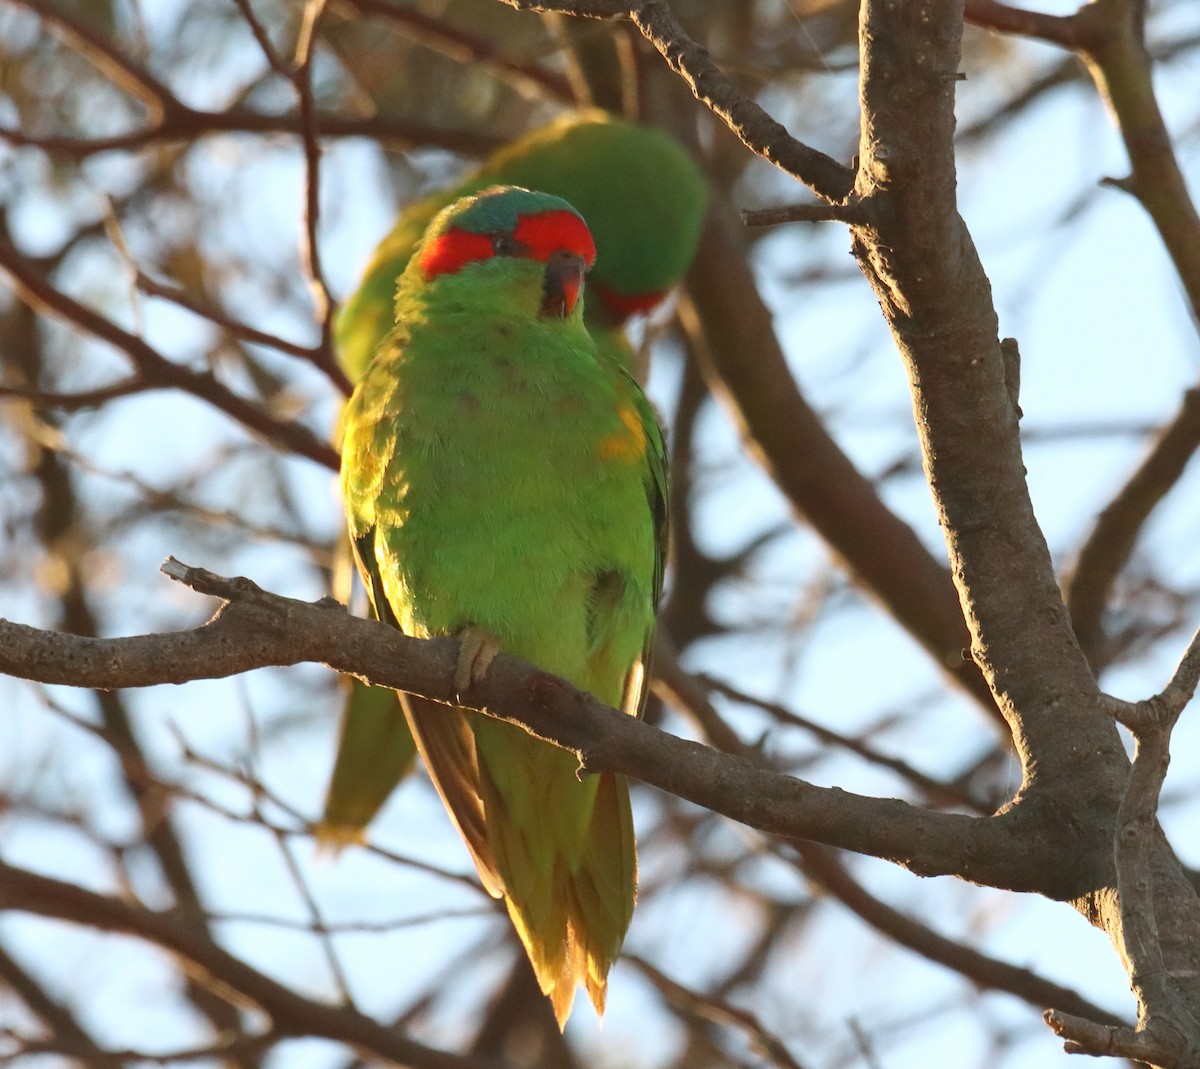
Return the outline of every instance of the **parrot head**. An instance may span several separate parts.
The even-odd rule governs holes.
[[[478,265],[493,263],[510,264],[514,262],[528,264],[526,271],[539,270],[541,279],[539,316],[564,319],[576,309],[586,273],[596,258],[595,244],[584,218],[563,198],[512,186],[495,186],[451,204],[432,223],[414,260],[424,284],[469,271],[478,278]]]

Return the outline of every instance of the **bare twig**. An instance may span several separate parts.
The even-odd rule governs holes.
[[[852,201],[845,204],[829,204],[813,203],[789,205],[759,209],[748,209],[741,212],[743,224],[750,227],[768,227],[794,222],[804,222],[811,223],[832,221],[855,225],[861,225],[869,222],[869,205]]]
[[[410,1040],[401,1033],[345,1007],[336,1007],[298,995],[290,988],[267,977],[169,913],[152,911],[109,896],[0,862],[0,909],[56,918],[103,931],[125,933],[157,945],[185,958],[211,983],[268,1012],[275,1032],[287,1036],[307,1035],[322,1036],[416,1069],[499,1069],[494,1062],[447,1053]]]
[[[630,961],[653,985],[667,1001],[689,1016],[734,1029],[744,1034],[750,1044],[767,1064],[783,1069],[803,1069],[779,1037],[766,1028],[756,1014],[720,998],[697,991],[672,979],[648,961],[636,955],[626,955],[626,960]]]
[[[1151,512],[1175,486],[1200,446],[1200,386],[1185,392],[1179,411],[1161,432],[1138,468],[1102,512],[1086,538],[1066,583],[1064,593],[1079,642],[1094,666],[1101,667],[1104,660],[1102,614],[1109,600],[1114,582],[1131,555],[1135,542]]]
[[[607,0],[501,0],[521,10],[567,13],[592,18],[628,18],[690,87],[695,97],[717,114],[748,148],[806,184],[823,199],[838,202],[850,193],[855,178],[852,170],[796,139],[746,94],[742,93],[710,59],[706,50],[686,34],[665,0],[646,0],[636,3]]]
[[[378,0],[339,0],[338,7],[346,7],[362,15],[383,19],[397,26],[405,36],[446,57],[472,67],[490,70],[520,90],[565,104],[574,103],[574,95],[567,79],[534,63],[521,62],[503,54],[492,40],[469,32],[444,20],[412,7],[404,7]]]
[[[263,408],[233,392],[210,373],[189,370],[167,359],[142,339],[126,331],[107,318],[83,305],[55,287],[47,277],[36,270],[4,234],[0,232],[0,270],[7,274],[24,300],[36,308],[64,319],[117,348],[137,369],[136,377],[156,388],[178,389],[205,401],[271,442],[335,470],[339,464],[338,454],[330,445],[300,423],[271,416]]]
[[[234,337],[247,342],[276,350],[311,363],[325,373],[339,390],[348,396],[353,387],[339,366],[320,347],[310,348],[254,328],[235,319],[224,311],[207,306],[186,291],[156,279],[139,269],[136,283],[142,292],[171,302],[216,325]]]

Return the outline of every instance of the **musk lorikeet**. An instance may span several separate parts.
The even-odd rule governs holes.
[[[416,243],[436,213],[455,200],[495,184],[522,186],[564,197],[586,218],[597,247],[597,261],[587,281],[588,329],[619,327],[632,313],[653,309],[689,267],[698,241],[707,200],[707,186],[694,161],[678,143],[662,130],[617,119],[597,109],[573,113],[532,131],[504,147],[456,185],[408,205],[393,228],[376,249],[357,291],[344,303],[334,328],[338,358],[351,381],[356,382],[394,322],[395,287]]]
[[[457,683],[463,693],[499,650],[521,657],[635,716],[642,708],[665,545],[665,454],[653,410],[628,372],[605,361],[583,323],[580,290],[595,249],[584,219],[562,198],[512,187],[496,187],[454,203],[435,218],[398,284],[395,327],[364,374],[345,412],[342,479],[350,536],[376,614],[412,636],[460,635],[462,644]],[[401,704],[430,774],[490,893],[501,896],[561,1027],[580,983],[602,1012],[609,967],[618,955],[635,903],[636,855],[627,783],[618,775],[577,778],[575,757],[501,721],[400,694]]]
[[[525,186],[564,197],[586,218],[597,247],[597,262],[587,278],[585,311],[588,327],[607,364],[630,366],[633,359],[620,325],[633,312],[651,309],[681,278],[693,258],[707,200],[706,182],[687,153],[666,133],[590,110],[571,114],[535,130],[502,149],[456,186],[408,205],[374,253],[358,290],[346,301],[336,322],[336,343],[341,364],[353,382],[358,380],[395,321],[395,288],[417,242],[436,213],[455,200],[493,184]],[[397,717],[393,692],[351,683],[338,752],[317,834],[321,844],[335,849],[362,838],[363,831],[410,768],[416,750],[402,718]]]

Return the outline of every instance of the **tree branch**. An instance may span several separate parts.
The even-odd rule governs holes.
[[[574,103],[574,94],[567,78],[533,63],[519,62],[503,54],[492,40],[472,34],[455,25],[414,8],[402,7],[379,0],[340,0],[339,6],[348,7],[360,15],[380,18],[399,26],[404,35],[434,52],[471,67],[489,69],[519,89],[566,105]]]
[[[500,1069],[495,1062],[449,1053],[421,1045],[353,1010],[305,998],[219,947],[193,925],[183,923],[170,912],[156,912],[71,884],[0,862],[0,911],[13,910],[75,923],[95,929],[130,934],[174,952],[191,962],[202,980],[220,991],[234,992],[269,1014],[276,1035],[322,1036],[416,1069]]]
[[[929,552],[912,528],[891,511],[833,438],[803,395],[779,345],[771,313],[764,305],[747,262],[743,229],[731,215],[714,208],[701,237],[699,251],[687,278],[686,298],[680,301],[680,319],[715,396],[728,407],[749,455],[770,475],[795,510],[826,542],[858,583],[875,597],[926,650],[945,673],[972,695],[997,723],[1002,720],[987,683],[967,653],[971,640],[949,570]]]
[[[166,358],[142,339],[58,290],[46,276],[37,271],[0,228],[0,270],[7,274],[19,295],[33,307],[61,318],[115,347],[134,365],[141,380],[156,387],[176,389],[201,399],[274,444],[337,471],[339,463],[337,451],[297,421],[276,419],[256,404],[231,390],[210,373],[190,370]]]
[[[245,578],[229,579],[169,559],[162,570],[194,589],[226,600],[212,620],[194,630],[111,639],[81,638],[0,620],[0,671],[28,680],[105,689],[146,686],[228,676],[259,667],[315,661],[378,685],[401,689],[442,703],[456,704],[513,722],[541,738],[576,753],[585,772],[621,772],[765,832],[819,841],[894,861],[921,875],[955,874],[991,885],[1061,896],[1072,893],[1073,879],[1050,828],[1030,832],[1035,815],[1016,806],[1001,816],[984,818],[925,811],[898,800],[870,798],[818,787],[667,734],[605,706],[561,680],[513,658],[499,656],[483,681],[464,695],[456,694],[453,683],[458,643],[452,639],[415,640],[377,622],[353,618],[331,599],[311,604],[269,594]]]
[[[1070,575],[1066,579],[1064,592],[1075,632],[1092,665],[1098,670],[1105,662],[1103,647],[1104,632],[1102,617],[1117,577],[1127,562],[1144,524],[1156,506],[1175,486],[1200,446],[1200,387],[1194,387],[1185,392],[1180,408],[1171,422],[1163,428],[1141,464],[1099,516],[1083,544]]]
[[[707,50],[689,37],[664,0],[644,0],[634,3],[605,0],[501,0],[508,5],[521,10],[572,14],[592,18],[628,18],[689,86],[694,96],[720,117],[749,149],[805,184],[822,198],[837,203],[852,190],[854,171],[796,139],[751,98],[739,90],[708,56]]]

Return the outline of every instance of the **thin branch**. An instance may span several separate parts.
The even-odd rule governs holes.
[[[75,392],[57,392],[35,388],[0,385],[0,399],[26,400],[42,408],[52,408],[70,412],[96,407],[114,399],[152,390],[155,386],[138,373],[117,381],[109,385]]]
[[[0,862],[0,910],[13,910],[67,921],[98,930],[123,933],[154,943],[187,959],[211,983],[263,1009],[270,1016],[274,1030],[281,1036],[322,1036],[415,1069],[500,1069],[495,1062],[447,1053],[420,1044],[358,1012],[306,998],[251,967],[169,912],[155,912],[106,895]]]
[[[803,861],[803,871],[856,915],[887,938],[923,957],[957,973],[979,989],[1005,992],[1039,1009],[1052,1005],[1106,1024],[1117,1026],[1123,1023],[1120,1017],[1090,1002],[1071,989],[1063,987],[1032,971],[984,954],[956,939],[948,938],[870,894],[853,878],[831,849],[798,841],[793,844]]]
[[[124,133],[99,137],[52,134],[33,135],[16,127],[0,125],[0,140],[18,147],[30,147],[80,160],[111,151],[134,151],[166,144],[193,142],[202,137],[226,133],[283,134],[303,136],[300,118],[294,114],[265,114],[242,107],[233,107],[223,113],[194,109],[181,104],[179,110],[154,123]],[[335,114],[318,113],[315,119],[323,137],[370,138],[384,146],[399,149],[434,146],[465,155],[482,156],[502,145],[505,140],[494,133],[472,130],[456,130],[407,119],[384,116],[353,118]]]
[[[214,324],[240,340],[279,351],[312,364],[324,373],[342,393],[348,396],[352,391],[353,387],[338,364],[320,347],[312,348],[295,343],[252,327],[235,319],[223,311],[207,306],[182,289],[158,280],[140,270],[137,274],[137,286],[143,293],[169,301]]]
[[[767,713],[781,723],[797,727],[830,745],[845,749],[870,764],[887,769],[920,791],[928,801],[941,805],[958,805],[982,814],[992,812],[989,807],[957,785],[945,782],[920,771],[907,762],[880,752],[860,740],[836,732],[775,702],[751,695],[715,677],[705,675],[697,677],[697,682],[722,694],[736,702],[751,705]]]
[[[481,37],[415,8],[399,6],[379,0],[339,0],[338,6],[348,7],[361,15],[385,19],[399,27],[403,34],[432,51],[470,67],[491,70],[520,90],[567,104],[574,103],[574,94],[567,79],[535,64],[517,61],[503,54],[492,39]]]
[[[862,920],[894,942],[958,974],[977,987],[1007,992],[1040,1009],[1050,1003],[1107,1023],[1121,1024],[1120,1018],[1092,1004],[1074,992],[1027,970],[988,956],[943,935],[882,902],[856,881],[830,848],[793,839],[792,852],[780,850],[779,855],[799,867],[803,874],[828,892]],[[744,743],[717,714],[694,681],[682,671],[672,656],[661,658],[656,649],[655,674],[656,691],[693,718],[710,741],[723,750],[749,759],[761,767],[770,767],[760,752]]]
[[[628,18],[689,86],[695,97],[721,118],[749,149],[805,184],[824,199],[837,203],[849,194],[854,182],[854,171],[796,139],[749,96],[741,92],[711,60],[706,50],[686,34],[665,0],[644,0],[640,4],[607,0],[501,0],[508,5],[521,10],[565,13],[594,18]]]
[[[764,1063],[783,1069],[802,1069],[801,1063],[797,1061],[780,1038],[766,1028],[756,1014],[749,1010],[735,1006],[723,999],[694,990],[670,978],[648,961],[636,955],[625,955],[625,959],[635,966],[658,990],[664,999],[689,1016],[707,1022],[735,1029],[743,1034],[749,1044],[760,1056]]]
[[[134,364],[141,380],[158,388],[177,389],[203,400],[277,446],[306,457],[335,471],[339,465],[338,454],[328,443],[297,421],[276,419],[253,402],[233,392],[210,373],[189,370],[164,357],[146,342],[57,289],[47,277],[36,270],[4,234],[0,232],[0,270],[8,275],[19,295],[33,307],[63,319],[115,347]]]
[[[1172,420],[1161,432],[1138,468],[1099,516],[1083,545],[1065,585],[1064,593],[1077,637],[1093,666],[1100,667],[1104,660],[1102,615],[1109,601],[1114,583],[1132,553],[1136,540],[1152,511],[1176,485],[1200,446],[1200,387],[1194,387],[1185,392],[1180,408]]]
[[[0,1033],[18,1044],[17,1055],[27,1057],[55,1055],[91,1069],[113,1068],[123,1069],[131,1063],[166,1066],[203,1060],[209,1061],[260,1058],[285,1036],[273,1030],[260,1034],[238,1035],[207,1045],[159,1052],[131,1049],[106,1050],[58,1036],[48,1040],[25,1036],[9,1031]],[[247,1061],[242,1064],[258,1064],[258,1061]],[[0,1062],[9,1060],[0,1056]]]
[[[852,202],[842,204],[805,203],[758,209],[748,209],[740,211],[742,222],[749,227],[768,227],[794,222],[804,222],[811,223],[832,221],[862,226],[870,221],[870,206],[864,202]]]
[[[106,39],[66,8],[41,0],[14,0],[19,4],[37,15],[42,22],[67,45],[86,58],[106,77],[125,92],[139,100],[146,108],[152,122],[159,122],[177,107],[183,107],[170,89],[142,66],[133,61],[125,51]]]

